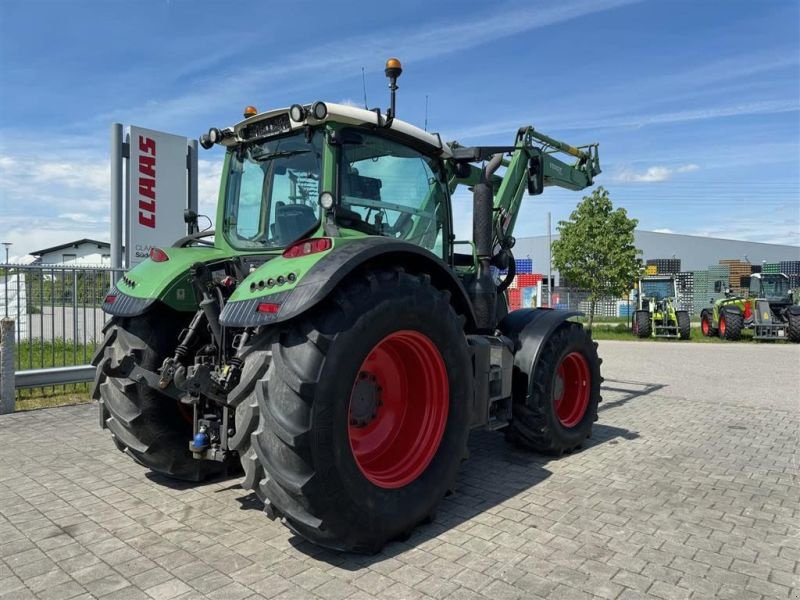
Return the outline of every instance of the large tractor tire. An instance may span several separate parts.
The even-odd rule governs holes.
[[[788,322],[787,327],[787,339],[791,342],[796,343],[800,343],[800,313],[796,312],[797,313],[787,312],[787,318]]]
[[[712,315],[709,311],[703,310],[701,314],[701,332],[704,337],[714,337],[717,333],[717,329],[713,325],[713,319]]]
[[[281,518],[289,528],[314,543],[335,549],[375,553],[388,541],[406,536],[417,524],[431,519],[442,497],[454,487],[458,468],[466,453],[471,395],[470,361],[461,318],[454,312],[447,293],[435,289],[427,278],[395,270],[372,272],[347,282],[316,308],[285,326],[272,344],[272,361],[265,378],[255,387],[260,411],[259,427],[252,435],[252,451],[245,456],[246,479],[263,502],[269,518]]]
[[[143,466],[172,478],[191,481],[200,481],[222,473],[228,465],[220,462],[194,459],[189,449],[192,433],[192,413],[190,408],[148,386],[145,382],[135,381],[128,377],[134,364],[154,372],[159,369],[165,357],[173,352],[177,342],[177,336],[184,322],[177,314],[166,309],[154,309],[144,315],[130,318],[113,318],[106,327],[105,337],[92,362],[98,368],[92,396],[100,401],[101,418],[111,433],[116,446]]]
[[[729,311],[723,310],[720,314],[718,331],[720,338],[731,341],[736,341],[740,339],[743,325],[743,316],[741,313],[728,310]]]
[[[686,340],[690,339],[691,333],[691,322],[689,314],[687,311],[676,311],[677,324],[679,333],[680,340]]]
[[[574,323],[565,323],[546,341],[533,373],[521,378],[514,391],[513,418],[507,430],[507,437],[511,442],[539,452],[558,455],[580,448],[586,438],[590,437],[593,424],[597,419],[601,380],[600,371],[601,360],[597,353],[597,345],[581,325]]]
[[[644,311],[640,310],[635,312],[633,324],[633,331],[636,336],[640,338],[647,338],[651,337],[652,331],[652,323],[650,313],[649,311]]]

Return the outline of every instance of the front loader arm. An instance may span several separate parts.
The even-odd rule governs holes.
[[[494,194],[494,229],[497,243],[513,235],[514,228],[519,212],[523,195],[528,188],[530,164],[532,160],[539,165],[542,175],[542,187],[556,186],[575,191],[584,189],[592,185],[594,177],[601,172],[599,161],[598,144],[574,147],[536,131],[533,127],[523,127],[518,131],[514,146],[504,147],[485,147],[463,148],[455,142],[451,144],[457,160],[472,163],[488,159],[493,154],[502,153],[508,156],[500,163],[506,168],[502,176],[493,175],[491,181]],[[468,172],[452,176],[449,181],[451,194],[459,184],[472,186],[480,181],[481,168],[470,163]],[[571,164],[560,159],[557,154],[569,154],[577,159]],[[534,194],[542,193],[543,189],[535,189]]]

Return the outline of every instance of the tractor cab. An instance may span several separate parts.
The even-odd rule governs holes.
[[[765,274],[767,273],[758,273],[750,276],[749,287],[749,294],[750,298],[764,299],[771,304],[788,305],[792,303],[792,295],[789,278],[785,274],[779,273]]]
[[[640,286],[639,294],[641,299],[642,307],[647,303],[652,302],[657,305],[667,299],[675,298],[676,294],[675,281],[673,277],[655,277],[651,276],[640,280]]]
[[[452,158],[451,150],[440,138],[387,114],[355,107],[319,101],[261,113],[253,107],[246,108],[244,121],[223,130],[213,128],[201,138],[201,145],[209,148],[218,143],[226,148],[221,189],[222,202],[218,208],[215,245],[240,252],[279,253],[300,240],[324,238],[352,239],[367,236],[380,236],[421,246],[446,262],[450,262],[450,251],[445,242],[450,239],[451,223],[448,178],[445,161]]]

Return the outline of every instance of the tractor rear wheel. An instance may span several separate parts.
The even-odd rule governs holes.
[[[507,438],[513,443],[541,452],[558,455],[579,448],[591,434],[592,426],[597,419],[597,411],[600,400],[600,360],[597,354],[597,345],[580,324],[568,323],[561,327],[546,341],[533,373],[528,374],[526,389],[522,389],[512,405],[513,417],[507,431]]]
[[[454,485],[459,466],[466,453],[471,392],[470,362],[462,319],[451,307],[448,293],[435,289],[426,276],[413,276],[400,270],[370,272],[335,291],[328,300],[282,329],[272,347],[272,362],[265,378],[255,388],[261,415],[245,467],[252,488],[265,503],[265,512],[308,540],[330,548],[375,553],[388,541],[408,534],[419,523],[431,519],[441,499]]]
[[[800,343],[800,314],[788,312],[787,317],[788,322],[787,331],[787,339],[791,342],[796,343]]]
[[[719,329],[718,329],[720,338],[732,341],[740,340],[743,324],[743,317],[741,313],[729,311],[722,311],[720,315],[719,324]]]
[[[92,396],[100,401],[101,418],[111,433],[116,446],[145,467],[172,478],[193,481],[200,481],[223,472],[227,465],[220,462],[194,459],[189,449],[192,433],[191,408],[128,376],[134,364],[156,373],[166,356],[172,352],[177,344],[177,336],[184,323],[175,313],[166,309],[155,309],[141,316],[112,319],[106,327],[105,337],[92,362],[98,368]]]
[[[650,313],[649,311],[636,311],[634,318],[634,333],[640,338],[647,338],[651,336],[652,332],[652,325]]]
[[[691,332],[691,321],[688,312],[684,311],[676,311],[676,315],[679,334],[681,340],[686,340],[690,338]]]

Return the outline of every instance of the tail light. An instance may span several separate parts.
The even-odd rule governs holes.
[[[149,257],[155,262],[165,262],[169,260],[168,255],[161,249],[156,247],[152,247],[149,253]]]
[[[747,319],[751,318],[752,314],[752,310],[751,303],[750,301],[746,301],[744,304],[744,318]]]
[[[113,304],[116,300],[117,296],[113,294],[109,294],[105,297],[104,302],[106,304]]]
[[[257,309],[258,313],[272,314],[276,314],[279,312],[281,305],[274,303],[267,303],[263,302],[258,304]]]
[[[332,246],[332,240],[329,238],[312,238],[296,242],[287,247],[283,253],[283,258],[295,258],[322,252],[329,250]]]

